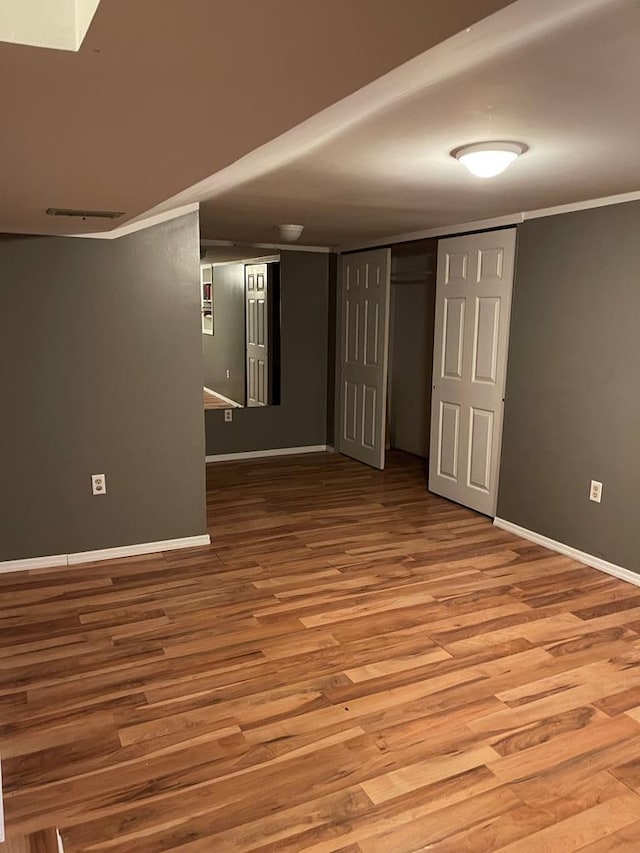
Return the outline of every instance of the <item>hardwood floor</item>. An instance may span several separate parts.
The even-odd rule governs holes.
[[[0,846],[1,853],[59,853],[60,849],[58,844],[58,840],[55,829],[51,828],[50,829],[36,832],[27,836],[12,837]]]
[[[426,493],[422,466],[411,457],[391,453],[388,471],[379,473],[339,456],[322,455],[209,465],[208,505],[213,547],[69,569],[0,576],[0,741],[8,834],[20,835],[59,826],[68,852],[151,853],[155,851],[301,851],[355,853],[526,851],[640,851],[640,590],[494,528],[489,520]]]
[[[222,399],[219,395],[206,389],[203,389],[203,404],[205,410],[214,409],[226,409],[239,407],[238,404],[231,404],[226,400]]]

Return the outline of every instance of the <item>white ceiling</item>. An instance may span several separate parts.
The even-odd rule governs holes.
[[[106,0],[99,5],[80,51],[52,50],[0,42],[0,74],[3,81],[0,156],[0,232],[57,233],[103,231],[104,221],[55,219],[45,214],[47,208],[125,211],[118,224],[138,217],[186,188],[224,168],[405,62],[508,4],[511,0],[270,0]],[[0,12],[11,27],[25,17],[44,23],[47,10],[73,7],[86,24],[93,0],[36,0],[0,0]]]
[[[111,0],[100,5],[79,53],[0,44],[2,78],[12,81],[3,103],[3,132],[0,136],[0,231],[38,233],[103,230],[103,222],[54,220],[44,214],[47,207],[125,210],[125,226],[197,201],[201,206],[202,237],[239,243],[275,243],[279,222],[304,223],[304,244],[345,247],[383,240],[390,237],[640,190],[640,112],[635,108],[640,70],[640,0],[390,0],[264,0],[162,0]],[[449,154],[458,145],[492,139],[526,142],[530,150],[503,175],[487,182],[472,178]],[[88,25],[96,0],[65,0]],[[31,9],[45,0],[25,0]]]
[[[297,221],[305,225],[304,243],[337,246],[355,244],[389,236],[640,190],[640,112],[637,108],[637,89],[640,78],[640,2],[633,0],[562,1],[565,9],[573,7],[573,16],[548,28],[539,26],[546,10],[552,16],[554,7],[543,0],[521,0],[474,28],[490,43],[489,36],[505,30],[505,21],[524,21],[518,14],[527,10],[535,16],[537,27],[512,28],[513,38],[494,39],[491,51],[460,51],[460,36],[450,39],[450,52],[437,48],[441,65],[452,69],[394,101],[388,96],[379,109],[366,111],[357,122],[345,121],[314,145],[290,145],[289,157],[262,157],[264,169],[237,171],[237,182],[213,179],[204,189],[201,217],[203,237],[254,242],[273,240],[276,223]],[[492,139],[524,141],[531,149],[503,175],[490,181],[474,178],[449,155],[457,145]]]

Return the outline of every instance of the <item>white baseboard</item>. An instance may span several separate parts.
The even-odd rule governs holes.
[[[67,555],[68,565],[76,565],[82,563],[115,559],[123,557],[143,555],[206,545],[210,545],[210,535],[204,535],[168,540],[83,552],[79,552]]]
[[[64,566],[68,565],[67,560],[67,555],[54,555],[50,556],[22,559],[0,562],[0,573],[8,573],[18,571],[31,570]]]
[[[267,450],[240,452],[205,456],[208,463],[240,460],[283,456],[289,456],[312,453],[325,452],[329,449],[327,445],[316,445],[312,446],[307,446],[283,448],[279,448]]]
[[[210,394],[214,395],[223,401],[229,404],[230,408],[242,408],[241,404],[223,395],[219,392],[211,389],[203,385],[203,390]]]
[[[196,536],[146,543],[61,555],[0,562],[0,573],[4,573],[62,566],[74,566],[85,563],[156,553],[173,550],[209,545],[211,540],[208,534]]]
[[[509,532],[573,559],[581,563],[597,569],[624,581],[640,587],[640,574],[579,550],[573,547],[557,541],[535,532],[519,526],[511,522],[495,517],[494,525]]]

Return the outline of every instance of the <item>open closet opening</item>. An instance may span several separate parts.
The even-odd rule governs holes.
[[[391,248],[389,355],[387,406],[387,449],[401,450],[427,460],[429,456],[431,418],[431,399],[436,291],[437,239],[427,239],[395,246]]]
[[[512,286],[515,262],[516,230],[511,227],[343,254],[342,261],[340,311],[340,395],[338,451],[378,469],[384,469],[387,449],[397,449],[429,460],[429,491],[490,516],[496,515]]]

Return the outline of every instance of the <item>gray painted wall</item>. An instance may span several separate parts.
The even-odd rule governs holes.
[[[281,251],[281,405],[263,408],[234,409],[232,423],[225,423],[222,410],[206,410],[206,446],[208,455],[279,448],[327,444],[327,385],[329,286],[329,254],[315,252]]]
[[[512,319],[498,513],[499,517],[640,573],[640,535],[638,523],[638,497],[640,490],[640,396],[638,374],[640,363],[640,204],[635,202],[530,221],[519,227],[517,266]],[[588,500],[590,479],[603,481],[603,498],[600,506]]]
[[[391,447],[425,458],[429,456],[430,422],[435,305],[435,275],[430,275],[423,283],[392,284],[392,347],[390,355],[390,415],[389,422]]]
[[[244,406],[246,399],[245,364],[245,306],[244,263],[213,267],[214,335],[202,335],[204,367],[204,382],[205,386]],[[230,370],[230,379],[226,378],[226,370]]]
[[[193,214],[116,240],[16,236],[0,240],[0,384],[5,405],[0,423],[0,560],[60,554],[198,535],[206,532],[204,488],[202,394],[202,356],[199,309],[199,240],[197,215]],[[90,474],[106,473],[107,495],[91,497]]]

